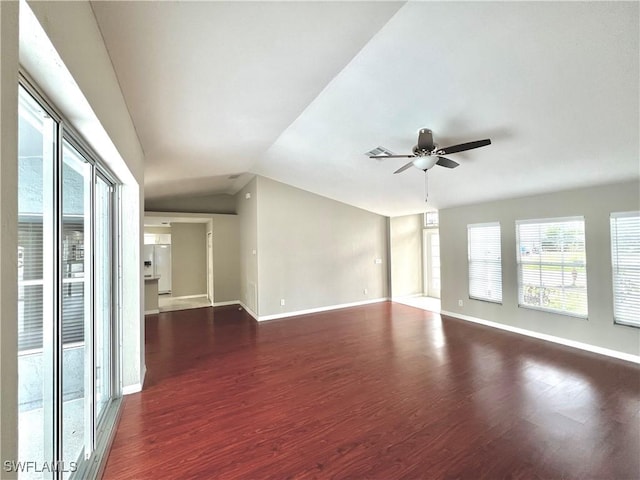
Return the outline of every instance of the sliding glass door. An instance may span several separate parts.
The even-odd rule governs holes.
[[[18,359],[19,391],[19,460],[25,464],[17,467],[20,479],[63,479],[80,476],[98,441],[100,424],[119,389],[115,367],[117,342],[112,341],[116,332],[114,273],[116,253],[114,234],[116,220],[113,183],[97,163],[95,157],[68,133],[63,122],[54,118],[53,114],[36,95],[21,86],[19,109],[19,288],[18,321],[19,346]]]

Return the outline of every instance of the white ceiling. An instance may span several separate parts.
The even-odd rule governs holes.
[[[640,177],[639,2],[174,2],[92,2],[94,10],[146,156],[145,197],[150,198],[209,193],[235,193],[255,173],[387,216],[424,212],[424,173],[414,168],[393,176],[405,159],[375,161],[362,154],[381,144],[396,153],[409,153],[421,127],[433,129],[435,142],[442,146],[490,137],[492,146],[450,156],[462,165],[454,170],[436,167],[429,173],[429,209],[618,181]],[[245,173],[234,181],[229,175]]]

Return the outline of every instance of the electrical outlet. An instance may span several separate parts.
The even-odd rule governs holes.
[[[363,292],[366,296],[368,294],[368,290],[369,289],[365,288],[364,287]]]
[[[280,301],[280,305],[283,306],[285,306],[285,299],[281,299]]]
[[[461,299],[458,300],[458,305],[459,307],[463,307],[463,300]]]

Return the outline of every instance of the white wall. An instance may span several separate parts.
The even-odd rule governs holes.
[[[419,294],[423,293],[423,270],[422,266],[423,260],[422,248],[423,222],[423,214],[390,218],[390,254],[391,276],[391,297],[396,297]]]
[[[258,243],[259,313],[260,317],[384,298],[388,298],[387,265],[387,218],[262,177],[258,177],[257,239]],[[280,305],[280,299],[285,299],[285,306]],[[382,263],[376,264],[375,259],[380,259]]]
[[[640,210],[640,183],[633,181],[612,185],[588,188],[440,210],[441,266],[442,288],[442,310],[482,319],[633,355],[640,355],[640,329],[613,324],[613,303],[609,216],[610,212]],[[518,303],[515,220],[540,218],[584,216],[586,242],[588,305],[588,320],[518,307]],[[500,221],[502,247],[503,305],[468,299],[467,224]],[[463,300],[464,307],[457,306],[459,299]]]
[[[17,78],[18,70],[18,2],[0,2],[0,307],[0,383],[2,390],[0,397],[0,461],[17,459],[17,432],[18,428],[17,389],[17,282],[17,200],[18,102]],[[10,474],[3,471],[2,478],[15,478],[15,474]]]

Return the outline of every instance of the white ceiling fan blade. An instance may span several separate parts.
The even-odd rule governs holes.
[[[412,161],[410,162],[409,162],[394,172],[394,174],[400,173],[413,166],[413,161]]]

